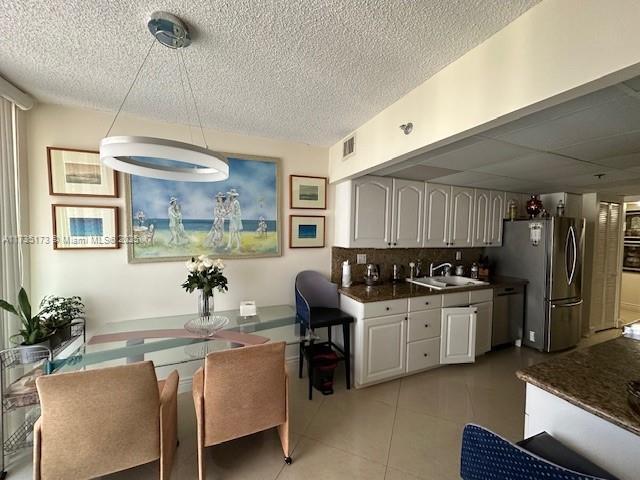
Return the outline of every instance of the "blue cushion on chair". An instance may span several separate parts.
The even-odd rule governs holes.
[[[463,480],[605,480],[601,477],[596,477],[576,472],[550,462],[529,452],[488,430],[478,425],[469,424],[464,427],[461,457],[461,476]]]

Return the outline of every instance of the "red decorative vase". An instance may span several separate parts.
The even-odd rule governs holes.
[[[530,218],[534,218],[539,215],[542,210],[543,205],[540,199],[536,195],[532,195],[530,199],[527,201],[526,206],[527,213],[529,214]]]

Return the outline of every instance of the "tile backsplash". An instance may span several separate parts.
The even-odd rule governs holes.
[[[454,266],[461,264],[465,266],[465,274],[469,274],[471,264],[478,261],[479,256],[484,252],[484,248],[462,248],[458,250],[447,248],[392,248],[388,249],[332,247],[331,281],[340,284],[341,280],[342,264],[346,259],[351,263],[352,281],[356,283],[362,283],[366,268],[366,264],[357,264],[356,259],[357,254],[366,254],[366,263],[372,263],[379,266],[382,281],[391,281],[393,265],[397,264],[403,266],[402,275],[404,278],[410,274],[409,263],[421,261],[424,275],[428,275],[429,263],[433,262],[437,264],[449,261]],[[462,256],[461,260],[455,261],[456,251],[460,251]]]

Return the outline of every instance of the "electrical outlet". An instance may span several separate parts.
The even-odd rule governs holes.
[[[365,264],[367,263],[366,254],[357,254],[357,264]]]
[[[460,250],[458,250],[457,252],[456,250],[455,257],[456,261],[460,261],[462,258],[462,254]]]
[[[535,332],[533,331],[529,331],[529,339],[531,342],[535,342]]]

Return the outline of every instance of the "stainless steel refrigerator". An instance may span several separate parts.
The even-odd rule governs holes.
[[[525,345],[549,352],[563,350],[577,345],[581,335],[582,300],[582,275],[584,232],[584,219],[579,219],[564,217],[553,217],[546,219],[504,221],[503,247],[488,249],[487,253],[495,265],[496,274],[517,277],[527,279],[523,341]],[[539,243],[533,241],[539,232]]]

